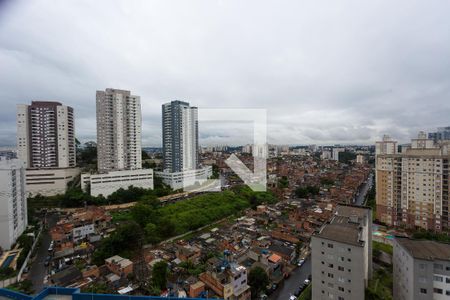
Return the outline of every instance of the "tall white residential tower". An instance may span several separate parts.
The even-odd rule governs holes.
[[[0,246],[4,249],[10,249],[17,239],[24,231],[28,225],[27,214],[26,192],[25,177],[25,169],[22,162],[17,159],[6,160],[4,159],[0,159]]]
[[[198,165],[198,111],[197,107],[190,107],[189,103],[176,100],[162,105],[163,148],[164,164],[164,170],[170,172],[179,172],[197,169]]]
[[[73,109],[58,102],[50,101],[32,101],[31,105],[21,104],[17,106],[17,150],[18,158],[26,169],[26,177],[27,193],[30,195],[40,194],[46,196],[50,196],[64,193],[67,188],[67,184],[75,178],[79,173],[79,169],[76,168],[76,153],[75,142],[74,113]]]
[[[104,91],[97,91],[96,95],[97,131],[97,146],[98,168],[100,172],[141,169],[142,165],[141,148],[141,114],[140,97],[131,95],[130,91],[108,88]]]

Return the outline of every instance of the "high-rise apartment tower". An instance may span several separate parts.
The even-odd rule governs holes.
[[[141,142],[141,116],[140,97],[131,95],[130,91],[109,88],[104,91],[97,91],[96,95],[97,135],[97,145],[98,171],[103,172],[121,170],[130,170],[141,169],[142,165]]]
[[[34,169],[57,168],[66,168],[75,167],[76,163],[74,123],[73,109],[58,102],[42,101],[32,101],[31,105],[26,105],[22,104],[17,106],[17,145],[18,157],[23,163],[26,168]]]
[[[170,172],[178,172],[197,169],[198,165],[198,111],[197,107],[191,107],[188,102],[177,101],[173,101],[162,105],[163,146],[164,164],[164,170]]]

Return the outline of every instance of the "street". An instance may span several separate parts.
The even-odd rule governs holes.
[[[39,292],[43,289],[44,285],[43,283],[44,279],[47,274],[47,267],[45,267],[44,262],[48,254],[48,248],[51,241],[51,237],[47,229],[43,229],[41,236],[41,243],[37,249],[36,256],[33,261],[30,268],[29,272],[28,277],[32,282],[35,293]],[[47,228],[52,228],[56,223],[59,217],[55,214],[51,214],[47,216],[48,225]]]
[[[269,299],[274,300],[289,300],[290,297],[303,282],[311,273],[311,259],[309,255],[302,267],[298,267],[291,273],[290,277],[283,281],[273,294],[269,295]]]
[[[368,178],[367,181],[360,191],[354,203],[356,205],[360,206],[364,204],[365,197],[367,193],[372,186],[373,182],[373,174],[371,173]]]

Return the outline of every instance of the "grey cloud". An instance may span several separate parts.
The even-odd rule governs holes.
[[[141,96],[143,116],[143,145],[161,145],[160,104],[175,99],[186,100],[199,107],[267,108],[269,142],[298,144],[309,143],[371,143],[386,132],[405,142],[417,131],[450,124],[450,21],[448,14],[450,3],[443,1],[344,1],[325,3],[314,1],[172,1],[38,1],[0,1],[0,99],[3,107],[0,112],[0,144],[15,144],[15,104],[38,99],[58,100],[75,108],[77,136],[82,140],[95,139],[95,90],[110,87],[128,89]],[[247,140],[252,131],[244,130],[239,138],[233,127],[205,124],[201,129],[201,143],[237,144]]]

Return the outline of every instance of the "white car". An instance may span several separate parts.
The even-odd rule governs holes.
[[[310,284],[310,280],[309,279],[305,279],[304,282],[305,285],[309,285]]]
[[[301,259],[299,260],[297,265],[300,267],[304,264],[305,260],[303,259]]]
[[[297,298],[293,295],[291,295],[289,299],[290,300],[296,300]]]

